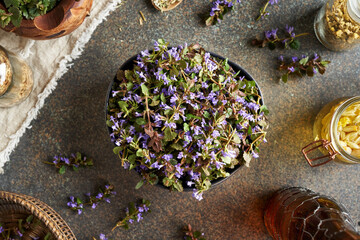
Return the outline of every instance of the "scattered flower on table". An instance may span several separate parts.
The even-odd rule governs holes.
[[[267,0],[267,1],[263,8],[260,9],[260,13],[257,19],[255,20],[257,21],[261,19],[263,19],[269,16],[271,14],[267,11],[267,7],[270,5],[278,4],[279,0]]]
[[[204,192],[210,188],[212,180],[229,176],[227,170],[242,164],[248,165],[251,160],[259,150],[259,144],[265,140],[267,122],[265,116],[269,112],[263,104],[257,87],[254,81],[250,81],[234,72],[227,60],[221,60],[214,57],[197,44],[167,48],[168,44],[162,39],[155,43],[154,52],[143,51],[138,57],[133,70],[119,70],[112,89],[112,95],[109,100],[108,109],[107,123],[111,131],[111,140],[116,146],[113,150],[115,154],[119,156],[125,169],[134,169],[143,177],[135,188],[139,188],[145,183],[156,184],[160,182],[172,190],[183,191],[183,187],[190,187],[196,189],[193,195],[196,199],[201,200]]]
[[[207,240],[204,237],[204,233],[202,233],[199,231],[194,231],[189,223],[188,226],[186,226],[184,230],[185,234],[185,235],[184,239],[187,240]]]
[[[142,220],[145,213],[151,212],[150,208],[149,208],[151,204],[150,201],[142,199],[140,204],[136,204],[132,202],[130,204],[129,202],[129,207],[125,209],[126,216],[122,220],[118,221],[114,228],[111,230],[114,230],[119,227],[123,227],[125,229],[129,229],[129,226],[135,222],[139,222]]]
[[[71,154],[70,157],[62,156],[56,156],[54,157],[52,162],[45,161],[44,163],[52,165],[59,169],[59,174],[64,174],[66,170],[66,167],[69,167],[76,171],[81,167],[86,167],[93,166],[93,161],[92,159],[82,155],[82,154],[78,152],[75,154]]]
[[[85,202],[79,198],[75,198],[74,196],[70,196],[69,198],[70,200],[67,204],[67,205],[71,210],[75,211],[80,215],[82,214],[85,206],[87,205],[91,206],[92,209],[94,209],[98,206],[100,202],[105,202],[110,203],[110,197],[116,195],[116,193],[114,190],[114,186],[110,184],[108,184],[103,187],[105,188],[100,188],[98,193],[92,195],[89,193],[85,194],[87,198],[87,202],[86,200]]]
[[[284,57],[282,56],[279,57],[280,64],[279,69],[280,71],[284,71],[286,72],[282,75],[281,80],[286,83],[288,80],[289,76],[295,75],[301,77],[305,75],[312,77],[317,73],[324,74],[327,66],[330,62],[331,61],[326,61],[322,60],[320,56],[315,53],[313,57],[311,59],[309,56],[303,55],[300,58],[296,57],[292,57],[290,63],[286,63]]]
[[[212,7],[209,15],[205,22],[207,26],[215,25],[217,23],[222,21],[223,20],[223,16],[232,10],[233,10],[234,6],[234,2],[240,3],[242,1],[238,0],[214,0],[212,3]]]
[[[99,236],[99,240],[110,240],[104,235],[106,234],[101,233]],[[97,238],[93,237],[93,240],[97,240]]]
[[[294,27],[287,25],[286,24],[285,31],[285,35],[287,35],[283,38],[279,38],[278,35],[278,28],[277,28],[270,30],[264,32],[264,39],[260,40],[256,39],[252,40],[252,45],[264,48],[262,47],[268,46],[268,48],[272,50],[276,48],[278,46],[280,46],[286,49],[290,48],[298,50],[300,48],[300,44],[299,40],[295,39],[296,38],[310,34],[308,33],[303,33],[296,35],[294,31]]]

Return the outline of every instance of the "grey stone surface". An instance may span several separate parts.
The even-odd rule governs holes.
[[[266,0],[246,0],[224,19],[222,23],[213,27],[205,27],[200,16],[209,10],[209,1],[186,0],[176,9],[167,13],[161,13],[154,9],[149,0],[129,0],[108,17],[108,21],[100,25],[87,45],[83,55],[75,61],[73,67],[59,81],[56,89],[46,101],[37,118],[22,138],[0,178],[0,189],[34,196],[46,202],[62,215],[80,240],[87,240],[104,232],[112,239],[182,239],[181,228],[189,223],[206,234],[207,239],[247,239],[261,240],[270,239],[263,224],[263,211],[267,200],[275,190],[288,186],[302,186],[333,197],[346,206],[356,222],[360,221],[359,195],[360,189],[359,173],[360,165],[347,166],[333,163],[317,168],[309,168],[300,151],[303,146],[312,141],[312,124],[321,107],[334,99],[345,96],[359,95],[359,61],[360,57],[359,48],[349,52],[331,52],[320,45],[313,32],[313,21],[315,13],[324,2],[315,0],[280,1],[278,5],[269,7],[271,14],[268,19],[255,22],[258,10]],[[193,199],[190,193],[173,193],[157,186],[145,186],[138,190],[133,189],[140,178],[136,173],[123,170],[119,160],[112,152],[112,147],[104,121],[106,91],[118,67],[130,57],[142,50],[152,47],[153,40],[164,38],[173,45],[198,42],[208,50],[228,58],[242,66],[255,78],[262,89],[266,103],[271,111],[268,143],[262,145],[260,158],[252,162],[250,168],[243,168],[222,184],[204,194],[204,200],[200,202]],[[280,83],[276,59],[281,54],[288,56],[314,53],[315,52],[332,61],[325,75],[308,78],[290,80],[287,84]],[[272,28],[284,28],[286,24],[293,25],[297,33],[307,31],[310,35],[301,39],[302,46],[300,51],[278,49],[273,51],[251,47],[248,40]],[[66,208],[69,195],[79,196],[92,191],[108,180],[115,185],[118,194],[110,204],[103,204],[94,210],[88,210],[80,217]],[[41,163],[60,153],[69,153],[78,151],[94,158],[95,167],[77,172],[69,171],[64,175],[59,175],[52,167]],[[123,210],[129,202],[140,198],[151,199],[153,212],[145,217],[144,221],[137,223],[128,231],[120,229],[110,232],[116,221],[124,215]],[[139,24],[139,9],[148,19],[143,25]]]

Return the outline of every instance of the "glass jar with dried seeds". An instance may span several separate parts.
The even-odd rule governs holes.
[[[321,8],[315,19],[314,27],[315,29],[315,33],[319,41],[327,48],[334,51],[338,51],[347,50],[352,48],[360,42],[360,0],[328,0],[326,4]]]

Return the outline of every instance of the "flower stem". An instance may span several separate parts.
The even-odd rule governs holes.
[[[266,13],[266,8],[268,7],[270,0],[268,0],[264,7],[260,10],[260,14],[256,20],[257,21],[261,19]]]

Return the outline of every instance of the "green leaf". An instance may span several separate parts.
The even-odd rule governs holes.
[[[127,157],[128,162],[132,163],[130,164],[135,164],[135,162],[137,158],[136,154],[132,154]]]
[[[118,104],[121,109],[126,112],[127,112],[127,108],[129,105],[124,101],[119,101]]]
[[[177,133],[176,132],[172,132],[170,128],[167,127],[164,132],[164,140],[166,141],[170,141],[174,140],[177,136]]]
[[[146,120],[143,118],[136,118],[136,120],[135,120],[137,124],[141,126],[146,124]]]
[[[187,65],[185,60],[180,60],[178,63],[181,69],[185,69],[187,66]]]
[[[20,5],[20,1],[18,0],[4,0],[4,1],[6,8],[10,8],[12,6],[18,8]]]
[[[203,116],[208,119],[209,117],[210,119],[210,113],[208,111],[204,111]]]
[[[290,47],[291,48],[297,50],[301,49],[300,48],[300,42],[299,41],[295,39],[296,40],[291,41],[289,45]]]
[[[177,191],[182,192],[183,191],[183,187],[180,181],[178,181],[174,183],[173,186]]]
[[[220,89],[219,85],[218,85],[214,83],[212,85],[212,90],[215,91],[219,91]]]
[[[140,157],[144,157],[143,150],[144,149],[138,149],[136,153],[136,156]]]
[[[231,158],[229,157],[221,157],[222,161],[227,164],[231,164]]]
[[[269,111],[266,105],[262,105],[260,108],[260,112],[264,112],[265,115],[268,115],[269,113]]]
[[[184,123],[183,126],[184,131],[186,132],[190,131],[190,128],[188,124],[186,123]]]
[[[164,186],[169,187],[172,185],[173,185],[174,181],[174,180],[167,177],[166,176],[163,180],[163,182]]]
[[[128,91],[132,90],[134,84],[132,82],[128,82],[126,86]]]
[[[319,63],[325,67],[330,63],[332,62],[329,61],[322,61]]]
[[[196,63],[201,64],[203,60],[203,57],[198,53],[196,53],[193,59]]]
[[[144,180],[142,180],[138,182],[135,188],[136,190],[142,187],[144,183]]]
[[[270,50],[274,50],[276,48],[276,44],[272,42],[270,42],[268,43],[268,47]]]
[[[77,198],[76,199],[77,204],[81,204],[84,203],[80,200],[82,199]]]
[[[234,143],[239,144],[241,143],[241,140],[237,134],[235,133],[233,137],[233,141]]]
[[[34,217],[33,215],[29,215],[26,219],[27,224],[28,223],[31,223]]]
[[[219,75],[219,83],[223,82],[225,79],[226,78],[222,75]]]
[[[113,121],[112,123],[109,119],[108,121],[107,119],[106,124],[108,127],[112,127],[113,125]]]
[[[142,92],[145,96],[149,96],[149,90],[145,84],[142,84],[141,86]]]
[[[285,84],[288,80],[288,74],[283,74],[285,75],[282,75],[281,79]]]
[[[125,70],[125,78],[130,81],[133,81],[133,75],[132,71],[128,70]]]
[[[44,238],[44,240],[50,240],[51,238],[51,234],[49,231]]]
[[[160,101],[159,100],[155,100],[153,99],[150,105],[149,103],[149,106],[155,106],[159,105]]]
[[[228,63],[228,59],[225,59],[224,64],[224,68],[227,72],[230,68],[230,67]]]
[[[206,176],[210,176],[210,172],[209,171],[206,167],[202,167],[202,169],[203,171]]]
[[[174,165],[178,164],[177,160],[175,159],[171,159],[170,162],[173,166]]]
[[[201,120],[201,117],[196,116],[192,114],[186,114],[186,119],[189,120],[193,119],[193,118]]]
[[[306,58],[302,58],[299,62],[299,64],[304,65],[302,66],[306,65],[309,59],[309,57],[304,57]]]
[[[164,103],[166,103],[166,99],[164,94],[163,92],[160,96],[160,100]]]
[[[114,148],[113,149],[114,154],[118,155],[119,153],[122,149],[123,148],[119,146]]]
[[[249,125],[248,130],[247,132],[249,136],[252,135],[252,127],[250,126]]]
[[[213,25],[213,21],[214,23],[213,19],[215,18],[211,17],[208,17],[210,18],[207,18],[205,22],[206,26],[210,26]]]
[[[249,165],[252,159],[252,155],[249,153],[248,152],[244,152],[243,154],[243,158],[245,162],[245,166],[249,167]]]
[[[166,43],[164,39],[159,39],[157,40],[160,45],[165,45]]]
[[[180,151],[183,150],[183,146],[181,144],[177,143],[174,143],[170,146],[176,150]]]
[[[168,116],[172,114],[173,110],[174,109],[168,109],[164,111],[164,114]]]
[[[64,174],[66,170],[66,168],[64,164],[59,170],[59,174]]]
[[[308,68],[307,66],[306,73],[307,75],[311,77],[315,76],[314,75],[314,72],[313,67],[309,66]]]
[[[19,9],[15,7],[12,7],[7,10],[14,15],[11,16],[11,23],[16,27],[20,27],[22,19],[22,17],[21,13]]]

